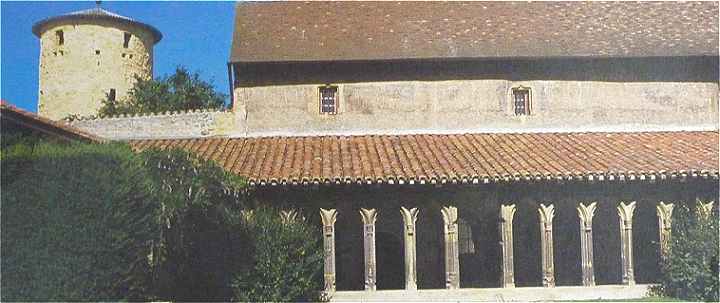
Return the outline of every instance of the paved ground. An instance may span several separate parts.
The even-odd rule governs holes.
[[[524,302],[535,301],[563,301],[586,300],[609,300],[638,299],[648,296],[648,285],[625,286],[621,285],[601,285],[592,287],[572,286],[561,286],[552,288],[536,287],[501,288],[473,288],[454,290],[437,289],[412,291],[399,290],[365,291],[339,291],[334,294],[331,301],[336,302],[353,301],[357,302],[374,301],[449,301],[453,302],[466,301],[520,301]]]

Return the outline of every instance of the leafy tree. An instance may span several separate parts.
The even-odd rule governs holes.
[[[197,73],[190,73],[186,68],[179,66],[173,75],[160,77],[159,79],[146,79],[136,76],[136,81],[124,100],[111,100],[109,94],[102,102],[102,106],[99,111],[99,116],[111,116],[121,114],[156,113],[170,111],[184,111],[198,109],[222,109],[225,105],[226,95],[215,91],[212,84],[201,79]]]
[[[703,214],[698,207],[695,211],[690,210],[686,205],[682,204],[677,207],[673,216],[671,240],[667,257],[663,260],[661,282],[659,286],[654,289],[655,293],[690,301],[709,301],[716,302],[720,299],[718,269],[718,257],[720,246],[718,231],[718,218],[715,210],[710,214]]]

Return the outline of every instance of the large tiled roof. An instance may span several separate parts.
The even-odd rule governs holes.
[[[142,28],[148,31],[152,34],[155,43],[159,42],[162,38],[162,35],[160,31],[151,25],[138,21],[131,18],[114,13],[98,7],[95,8],[72,12],[57,16],[53,16],[39,21],[32,26],[32,31],[36,36],[40,37],[41,33],[50,25],[65,21],[90,20],[109,20],[134,25]]]
[[[335,2],[313,1],[309,2],[239,2],[236,7],[235,26],[230,58],[232,62],[426,59],[430,58],[603,57],[696,56],[718,56],[718,2],[621,2],[574,1],[562,2],[435,2],[367,2],[361,1]]]
[[[216,162],[229,171],[248,178],[251,183],[262,185],[291,184],[386,183],[390,184],[439,183],[485,183],[524,180],[654,180],[697,177],[706,178],[718,178],[718,132],[639,132],[635,133],[541,133],[505,134],[408,135],[328,136],[303,137],[214,138],[130,141],[131,145],[138,150],[149,148],[181,148]]]

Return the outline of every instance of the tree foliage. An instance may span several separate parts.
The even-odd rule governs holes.
[[[322,265],[323,259],[319,230],[312,227],[302,218],[286,222],[282,220],[277,210],[261,207],[254,210],[250,219],[242,221],[241,230],[246,237],[250,245],[248,254],[250,263],[240,270],[235,277],[233,284],[234,300],[239,301],[266,302],[276,302],[317,301],[319,292],[322,287]]]
[[[147,79],[136,76],[135,83],[128,93],[127,97],[121,100],[111,100],[109,94],[102,102],[102,106],[99,111],[99,116],[110,116],[122,114],[153,113],[172,111],[183,111],[199,109],[222,109],[225,105],[226,95],[215,91],[212,84],[201,79],[197,73],[190,73],[185,67],[177,67],[173,75],[161,77],[157,79]]]
[[[703,214],[698,207],[694,211],[684,204],[680,204],[676,209],[673,215],[672,232],[668,255],[664,260],[662,266],[662,280],[656,291],[663,295],[690,301],[709,301],[716,302],[720,299],[718,269],[718,256],[720,248],[720,243],[718,233],[718,215],[714,211],[710,214]]]

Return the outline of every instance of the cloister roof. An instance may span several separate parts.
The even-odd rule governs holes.
[[[549,2],[503,1],[430,1],[426,2],[412,1],[385,2],[355,1],[265,2],[242,1],[237,4],[230,62],[332,61],[473,58],[616,57],[691,56],[718,56],[718,5],[717,1],[705,2],[657,1],[653,2],[621,1],[553,1]]]
[[[151,148],[181,148],[213,160],[229,171],[248,178],[253,185],[361,184],[405,184],[484,183],[518,181],[581,180],[591,181],[658,180],[681,178],[718,178],[718,153],[719,135],[717,131],[699,131],[695,132],[571,133],[448,134],[335,136],[234,138],[208,138],[129,141],[135,150]]]

